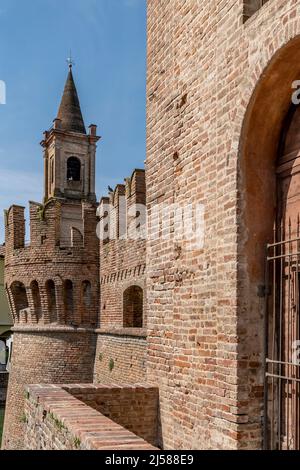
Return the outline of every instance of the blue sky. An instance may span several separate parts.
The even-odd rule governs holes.
[[[103,140],[99,143],[97,157],[97,197],[107,192],[107,186],[123,182],[124,177],[129,176],[134,168],[143,166],[145,158],[146,48],[146,0],[26,0],[0,0],[0,81],[5,81],[7,93],[6,104],[0,107],[0,244],[3,239],[3,209],[14,203],[26,205],[28,200],[41,201],[43,185],[43,164],[42,149],[39,144],[44,131],[50,127],[57,113],[68,70],[66,61],[70,48],[76,65],[73,70],[86,125],[97,123]]]

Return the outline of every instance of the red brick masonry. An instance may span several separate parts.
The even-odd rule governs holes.
[[[136,386],[72,385],[34,385],[26,387],[25,412],[23,418],[25,429],[25,450],[156,450],[154,446],[139,436],[143,435],[152,442],[157,440],[158,391],[156,387],[141,384]],[[120,424],[118,422],[123,424],[127,429]]]

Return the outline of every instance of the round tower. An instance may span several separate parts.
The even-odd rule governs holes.
[[[90,132],[86,133],[72,72],[71,66],[58,115],[51,130],[46,132],[43,142],[45,169],[45,195],[43,204],[30,202],[30,243],[25,242],[25,220],[23,207],[13,206],[6,212],[5,286],[14,322],[13,347],[2,445],[4,449],[23,449],[23,425],[26,420],[23,409],[25,384],[42,383],[87,383],[93,381],[93,367],[95,351],[95,328],[98,322],[99,272],[99,252],[96,231],[95,162],[96,144],[99,139],[96,134],[96,126],[90,126]]]

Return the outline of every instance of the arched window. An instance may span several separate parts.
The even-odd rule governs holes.
[[[65,318],[67,323],[71,323],[75,319],[73,318],[74,312],[74,304],[73,289],[73,285],[72,281],[68,280],[67,279],[64,283],[63,288],[63,292],[64,310]]]
[[[14,282],[11,286],[10,291],[11,289],[12,298],[18,321],[20,318],[20,313],[24,310],[28,308],[28,302],[26,290],[24,285],[20,282]]]
[[[81,163],[79,159],[75,157],[70,157],[67,161],[67,179],[68,181],[72,181],[79,182],[81,179]]]
[[[30,286],[34,306],[34,310],[36,317],[37,321],[42,317],[42,313],[41,300],[38,282],[37,281],[33,281]]]
[[[46,282],[46,287],[47,299],[49,315],[50,322],[53,323],[57,322],[56,300],[56,296],[55,285],[54,281],[50,280]]]
[[[143,328],[143,290],[138,286],[131,286],[124,292],[123,301],[123,325],[126,329],[128,327],[135,328]]]

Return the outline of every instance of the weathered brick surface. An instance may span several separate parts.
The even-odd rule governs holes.
[[[135,218],[136,213],[142,211],[138,205],[146,205],[145,172],[142,170],[135,170],[132,176],[126,180],[126,185],[118,185],[110,196],[101,200],[99,210],[103,217],[106,212],[108,213],[102,225],[108,224],[108,232],[109,240],[100,240],[100,283],[101,295],[100,318],[101,328],[108,327],[123,327],[124,323],[123,315],[124,305],[124,293],[130,286],[139,286],[143,291],[143,326],[146,327],[146,293],[145,289],[146,247],[145,238],[137,239],[132,239],[132,227],[136,227]],[[124,220],[124,225],[128,238],[124,239],[124,228],[122,228],[122,220]],[[109,210],[104,209],[103,204],[109,205]],[[124,197],[123,203],[120,198]]]
[[[142,438],[153,445],[157,445],[158,441],[158,388],[142,384],[134,385],[126,385],[124,382],[119,385],[81,385],[77,387],[73,385],[63,387],[74,396],[113,421]]]
[[[8,385],[8,372],[0,372],[0,405],[4,405],[6,400],[7,389]]]
[[[147,244],[148,349],[147,376],[151,383],[159,385],[163,444],[165,448],[260,448],[262,441],[262,360],[264,299],[258,298],[259,286],[263,284],[263,255],[267,238],[259,236],[265,219],[273,210],[272,184],[265,166],[259,162],[265,161],[274,172],[278,134],[291,101],[291,82],[299,77],[299,62],[300,2],[296,0],[270,0],[244,23],[244,1],[153,0],[148,2],[147,157],[147,196],[149,216],[157,203],[180,204],[202,203],[205,208],[205,241],[203,249],[189,250],[187,244],[159,239],[156,227],[152,227],[153,237]],[[242,150],[249,145],[248,133],[250,117],[254,132],[247,156]],[[248,263],[244,250],[250,250],[260,266]],[[252,160],[252,179],[246,180],[245,168]],[[261,81],[265,82],[260,94],[260,104],[254,105]],[[296,38],[293,49],[288,43],[292,38]]]
[[[148,4],[147,160],[147,202],[150,232],[146,246],[143,241],[128,242],[120,237],[118,219],[120,196],[125,195],[128,204],[142,201],[141,174],[115,189],[106,200],[113,203],[112,222],[118,238],[99,244],[94,238],[95,219],[91,212],[84,240],[89,239],[87,252],[77,231],[73,238],[75,245],[69,250],[60,245],[58,225],[62,212],[70,215],[73,210],[69,201],[65,212],[57,200],[46,208],[46,222],[36,216],[38,205],[30,206],[33,223],[31,248],[24,247],[24,219],[21,208],[13,207],[8,215],[6,258],[11,306],[16,324],[53,324],[53,313],[46,308],[49,303],[43,285],[50,278],[56,280],[58,324],[71,323],[63,305],[62,280],[91,281],[95,299],[99,301],[88,322],[77,312],[73,318],[75,325],[98,326],[94,376],[97,382],[132,383],[144,376],[144,336],[124,332],[124,291],[135,284],[144,290],[143,327],[147,326],[147,381],[160,390],[159,443],[166,449],[259,449],[262,443],[263,341],[263,318],[265,303],[263,298],[265,245],[269,240],[276,194],[274,165],[282,125],[291,101],[292,81],[299,79],[300,43],[300,0],[243,1],[151,0]],[[187,204],[203,204],[205,211],[205,246],[194,249],[186,241],[161,239],[161,224],[151,223],[150,218],[158,204],[170,205],[175,203],[185,208]],[[32,298],[33,271],[41,280],[41,308]],[[17,297],[19,306],[24,304],[24,293],[20,286],[10,286],[15,281],[23,282],[29,297],[29,309],[16,309],[11,296]],[[49,380],[56,381],[56,374],[49,374]],[[39,359],[45,356],[41,343]],[[96,294],[100,279],[100,299]],[[77,295],[75,305],[82,305]],[[35,261],[28,270],[30,259]],[[70,377],[73,364],[70,360]]]
[[[49,384],[74,382],[90,383],[93,379],[93,368],[95,348],[95,336],[92,332],[80,331],[61,331],[57,328],[52,330],[48,328],[41,331],[31,329],[21,331],[17,330],[14,334],[14,339],[12,359],[7,398],[4,428],[4,438],[2,443],[3,449],[22,449],[24,444],[23,436],[24,432],[24,401],[25,385],[32,383],[42,383]]]
[[[90,385],[86,388],[80,385],[68,387],[50,386],[27,386],[27,397],[25,405],[25,448],[31,450],[156,450],[153,446],[140,437],[121,426],[111,419],[87,405],[75,397],[77,395],[90,401],[101,408],[101,401],[103,397],[109,395],[109,388],[94,387]],[[135,423],[134,428],[139,431],[138,422],[138,416],[141,410],[141,399],[149,399],[149,404],[153,400],[154,406],[146,407],[146,416],[150,418],[149,425],[154,421],[154,417],[157,410],[157,391],[141,386],[131,391],[130,396],[126,397],[126,391],[123,395],[113,388],[109,400],[114,416],[116,408],[118,409],[117,420],[124,414],[135,416]],[[121,400],[117,404],[114,400]]]
[[[146,377],[146,351],[147,347],[146,336],[146,330],[126,329],[104,329],[97,331],[97,343],[95,359],[94,376],[95,383],[109,384],[114,383],[120,384],[125,382],[134,384],[145,381]]]

